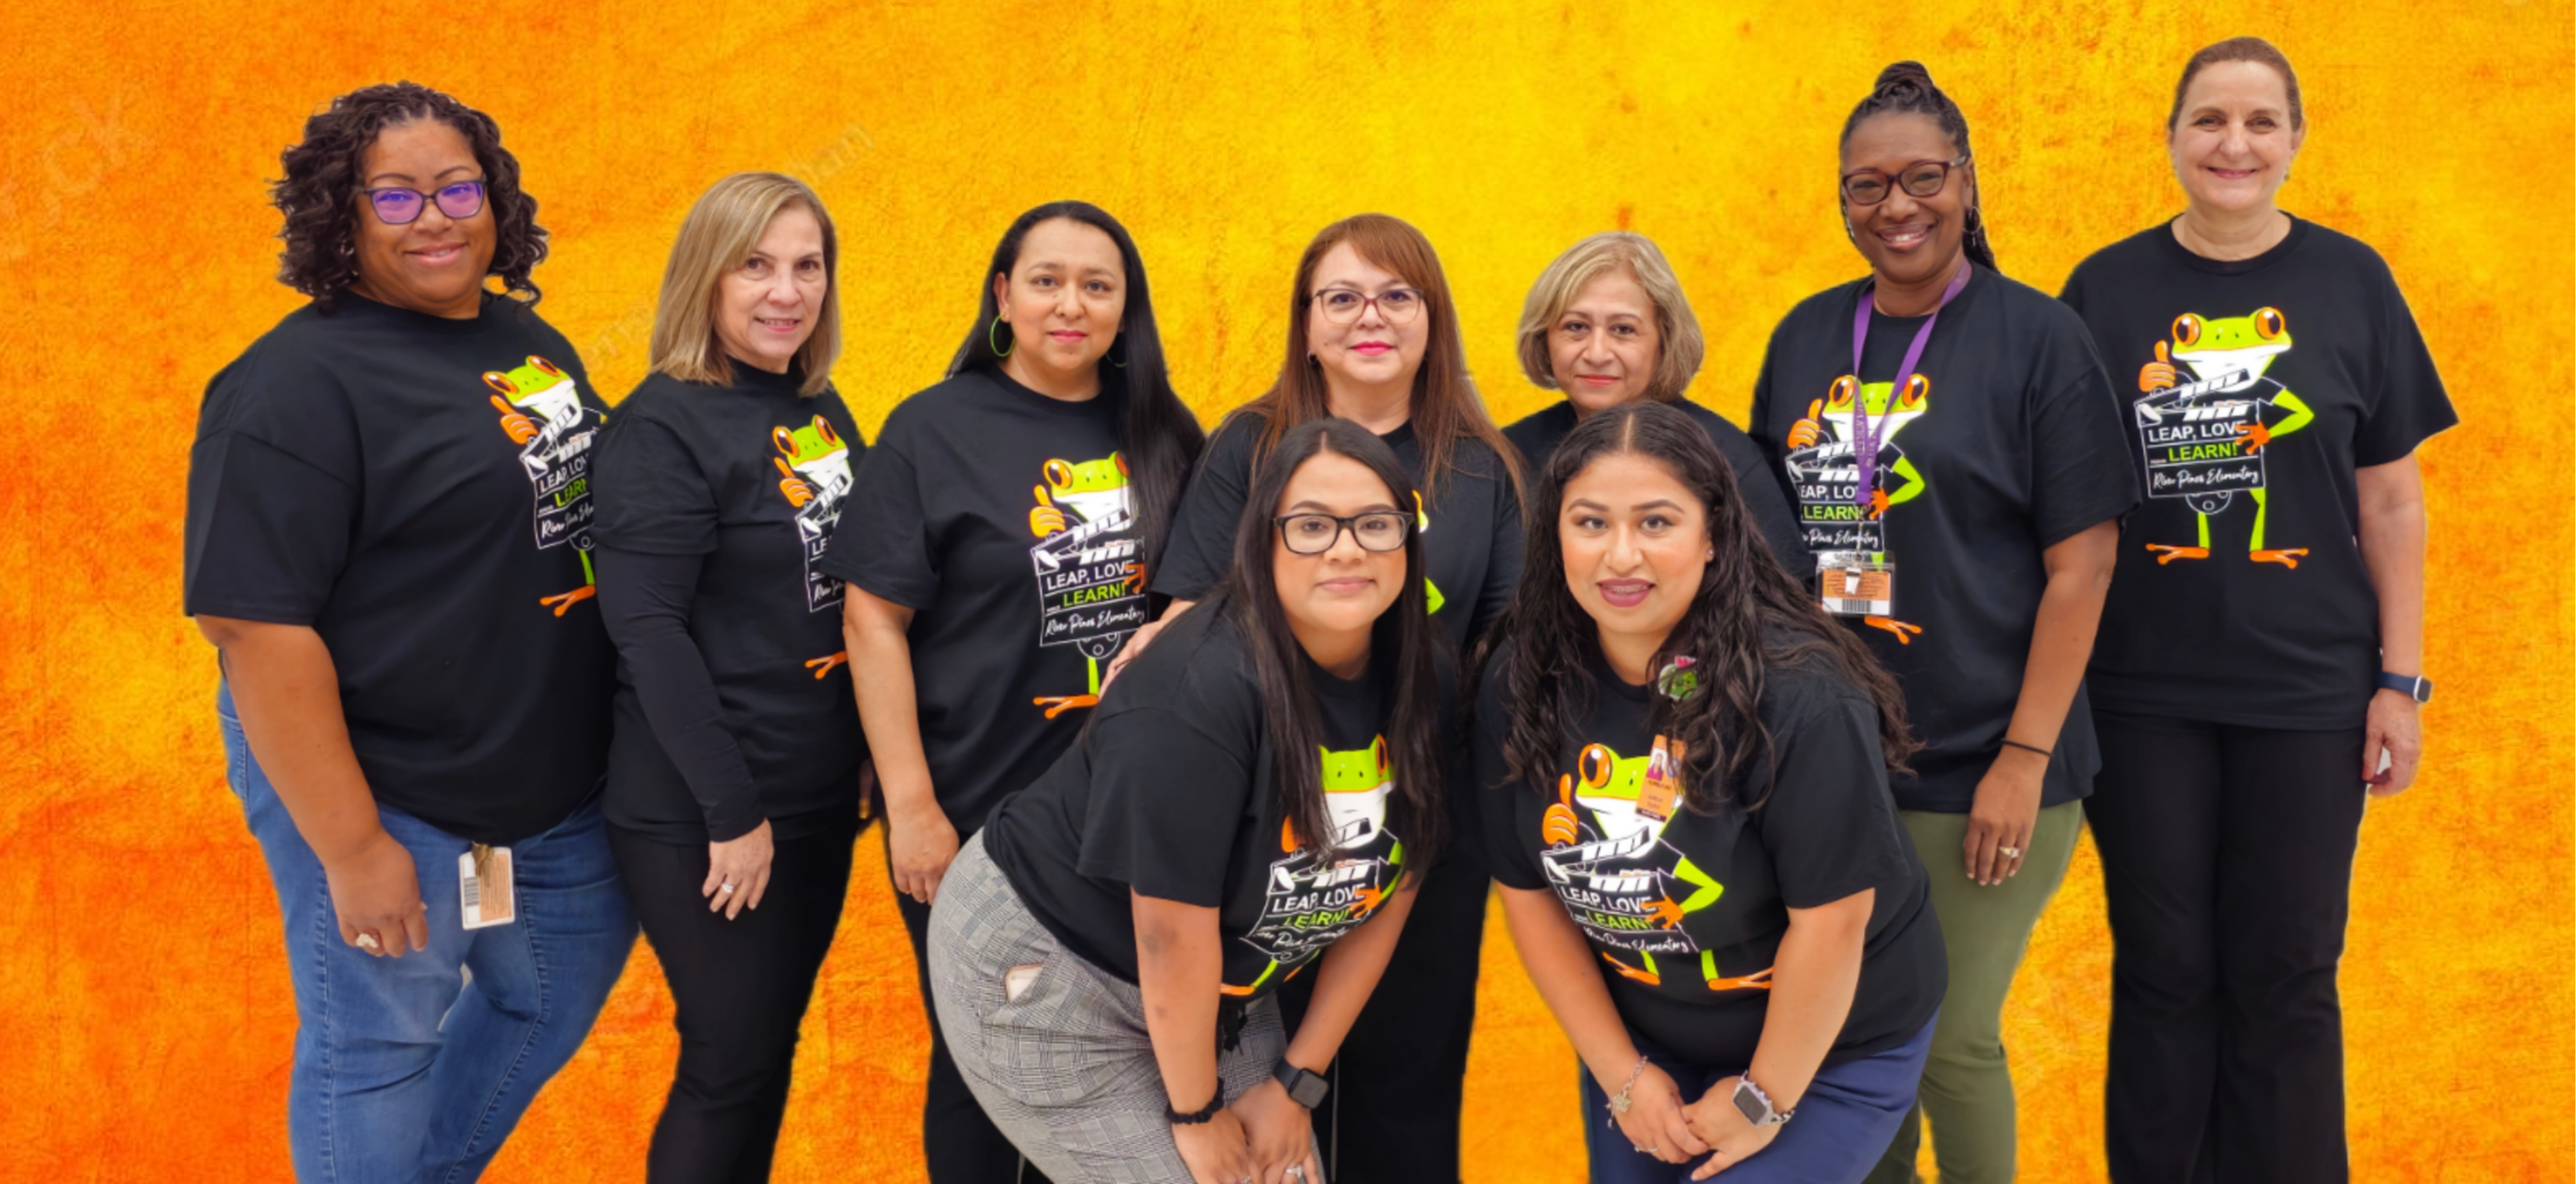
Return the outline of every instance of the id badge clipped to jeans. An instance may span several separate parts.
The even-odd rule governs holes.
[[[1884,552],[1828,551],[1817,555],[1818,585],[1821,604],[1829,613],[1848,616],[1887,617],[1893,614],[1894,565]]]

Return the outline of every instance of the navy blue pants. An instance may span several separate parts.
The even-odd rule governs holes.
[[[1789,1121],[1767,1147],[1712,1178],[1730,1184],[1856,1184],[1875,1166],[1913,1104],[1935,1026],[1929,1021],[1905,1045],[1823,1070],[1814,1078]],[[1608,1120],[1607,1094],[1588,1072],[1580,1072],[1591,1184],[1671,1184],[1687,1180],[1700,1161],[1675,1166],[1636,1150]],[[1635,1039],[1640,1052],[1675,1081],[1685,1102],[1696,1102],[1717,1082],[1744,1072],[1745,1066],[1706,1066],[1689,1063],[1644,1040]]]

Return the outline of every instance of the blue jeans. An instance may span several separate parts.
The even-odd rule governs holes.
[[[418,872],[429,933],[428,949],[380,959],[342,941],[323,868],[251,754],[227,688],[217,697],[230,781],[265,855],[279,902],[299,1021],[288,1103],[289,1139],[298,1180],[356,1184],[471,1181],[480,1176],[537,1092],[580,1046],[624,966],[637,931],[595,800],[543,835],[512,844],[521,918],[510,924],[464,931],[456,865],[472,844],[380,802],[381,825],[411,853]]]
[[[1929,1021],[1905,1045],[1823,1070],[1814,1078],[1794,1113],[1768,1146],[1711,1179],[1730,1184],[1856,1184],[1877,1163],[1913,1105],[1935,1024]],[[1601,1126],[1607,1115],[1607,1094],[1589,1073],[1580,1071],[1591,1184],[1671,1184],[1687,1180],[1698,1161],[1682,1165],[1667,1164],[1634,1149],[1616,1128]],[[1635,1039],[1639,1052],[1673,1078],[1685,1102],[1697,1102],[1716,1082],[1744,1072],[1744,1065],[1713,1067],[1692,1064],[1643,1039]]]

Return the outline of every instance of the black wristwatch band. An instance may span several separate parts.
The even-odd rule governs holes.
[[[1328,1080],[1322,1075],[1302,1068],[1283,1058],[1274,1069],[1274,1077],[1285,1089],[1289,1098],[1311,1112],[1323,1101],[1330,1088]]]
[[[2428,679],[2417,676],[2402,676],[2383,670],[2377,674],[2376,685],[2382,689],[2395,690],[2408,695],[2418,704],[2429,703],[2434,684]]]
[[[1168,1121],[1175,1125],[1200,1125],[1211,1121],[1224,1107],[1224,1096],[1221,1086],[1199,1111],[1184,1113],[1176,1110],[1167,1102],[1166,1113]]]

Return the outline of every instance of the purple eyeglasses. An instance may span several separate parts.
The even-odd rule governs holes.
[[[387,225],[407,225],[417,220],[432,200],[449,219],[460,220],[470,218],[482,210],[485,199],[485,182],[480,179],[454,182],[441,187],[432,194],[404,187],[387,187],[364,189],[359,191],[366,197],[379,220]]]

